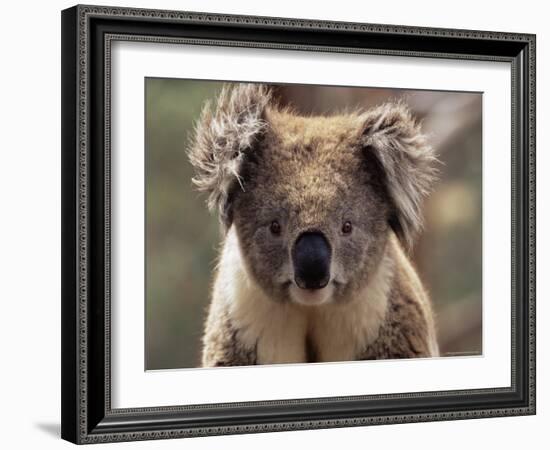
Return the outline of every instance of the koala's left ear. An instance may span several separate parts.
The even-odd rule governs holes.
[[[239,84],[233,87],[225,85],[218,97],[213,108],[207,103],[196,126],[195,133],[189,149],[189,158],[196,171],[193,181],[199,190],[208,193],[208,205],[211,210],[218,210],[221,221],[227,230],[232,221],[231,201],[238,189],[242,188],[242,168],[244,160],[255,148],[266,128],[265,111],[271,99],[271,91],[263,84]]]
[[[433,149],[429,144],[418,123],[413,117],[409,109],[401,103],[395,104],[389,103],[365,112],[362,117],[362,132],[361,136],[363,151],[367,152],[377,160],[382,171],[383,180],[394,207],[394,214],[390,221],[392,227],[405,246],[410,249],[415,236],[422,226],[422,200],[430,191],[433,183],[437,177],[437,170],[435,166],[438,162]]]

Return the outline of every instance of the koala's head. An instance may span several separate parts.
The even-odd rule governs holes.
[[[421,226],[421,204],[434,178],[434,153],[407,108],[401,104],[388,104],[366,111],[326,117],[305,117],[277,107],[272,100],[270,90],[264,85],[242,84],[232,88],[225,86],[213,108],[206,104],[197,126],[189,157],[197,172],[194,182],[200,190],[207,192],[209,208],[217,210],[226,231],[234,226],[247,270],[272,300],[309,304],[345,301],[369,282],[383,256],[390,230],[394,231],[406,248],[410,248],[414,237]]]

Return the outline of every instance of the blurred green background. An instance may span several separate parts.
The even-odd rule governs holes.
[[[441,159],[441,178],[425,205],[426,227],[414,249],[413,260],[432,299],[436,316],[441,355],[465,355],[480,354],[482,350],[482,248],[481,244],[482,178],[482,94],[474,93],[296,85],[273,85],[275,95],[281,104],[292,104],[296,111],[306,114],[326,114],[357,107],[366,108],[388,101],[404,100],[421,121]],[[215,258],[220,236],[217,218],[207,212],[204,196],[198,194],[191,183],[193,172],[185,153],[194,125],[206,100],[215,98],[223,83],[191,80],[147,78],[145,83],[146,109],[146,334],[146,370],[191,367],[200,366],[201,336],[208,303]]]

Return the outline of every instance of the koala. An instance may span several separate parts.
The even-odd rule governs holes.
[[[304,116],[277,105],[270,87],[262,84],[224,85],[214,105],[206,104],[197,123],[189,150],[189,158],[196,171],[193,181],[199,190],[208,194],[207,205],[219,215],[223,236],[203,338],[202,363],[204,367],[428,357],[439,355],[432,309],[429,298],[407,255],[422,225],[421,212],[423,199],[429,192],[437,174],[435,153],[408,108],[402,103],[389,103],[371,109],[327,116]]]

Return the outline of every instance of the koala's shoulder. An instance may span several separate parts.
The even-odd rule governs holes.
[[[395,263],[395,279],[388,296],[388,304],[386,318],[380,329],[377,339],[367,347],[360,359],[385,359],[408,358],[437,356],[439,351],[436,342],[433,315],[429,299],[416,272],[402,250],[398,243],[394,242],[392,251]]]
[[[226,311],[219,308],[214,312],[211,307],[211,312],[206,325],[206,332],[203,338],[202,367],[246,365],[252,365],[256,364],[257,354],[255,346],[251,348],[244,345],[239,338],[239,329],[235,325]]]

